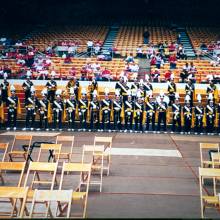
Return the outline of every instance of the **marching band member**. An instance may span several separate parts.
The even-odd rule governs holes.
[[[191,129],[192,125],[192,108],[190,104],[190,101],[191,99],[189,95],[186,95],[185,99],[185,103],[186,103],[183,108],[184,122],[184,132],[190,134]]]
[[[31,87],[33,86],[33,82],[31,81],[30,80],[30,76],[31,75],[27,74],[27,80],[25,81],[24,82],[22,86],[25,93],[25,103],[31,95]]]
[[[32,86],[30,90],[31,92],[31,97],[27,97],[29,98],[25,101],[26,115],[26,124],[25,128],[21,129],[23,130],[26,131],[24,130],[30,129],[32,132],[34,129],[35,121],[38,105],[39,107],[39,101],[37,97],[36,98],[35,88]],[[30,121],[31,119],[31,123]]]
[[[113,116],[114,126],[114,130],[121,130],[122,126],[122,120],[124,111],[123,108],[123,102],[121,100],[120,93],[118,89],[116,89],[115,92],[115,100],[113,100],[112,106]]]
[[[146,98],[146,92],[143,80],[144,79],[140,79],[139,85],[138,88],[137,93],[140,93],[142,99],[145,100]]]
[[[150,122],[152,125],[152,131],[155,131],[155,122],[156,108],[157,108],[156,104],[153,100],[153,98],[152,89],[149,95],[149,101],[146,102],[146,129],[145,133],[147,133],[149,130]]]
[[[214,105],[213,98],[213,97],[212,93],[209,93],[208,102],[206,106],[206,111],[205,109],[206,117],[206,121],[207,127],[206,127],[208,135],[213,134],[214,128],[215,119],[216,115],[216,109]]]
[[[49,80],[46,84],[46,85],[48,92],[48,98],[52,104],[54,101],[54,100],[57,88],[57,84],[55,80],[54,81],[55,76],[55,72],[53,71],[52,70],[50,82]]]
[[[74,93],[77,101],[79,100],[79,89],[80,85],[79,87],[79,81],[75,78],[77,77],[71,77],[70,81],[68,82],[66,87],[68,95],[69,93],[70,95],[70,89],[72,88],[74,89]]]
[[[105,88],[105,98],[101,101],[100,118],[101,122],[102,120],[102,127],[101,131],[106,130],[106,129],[110,132],[111,132],[110,127],[111,114],[112,102],[109,97],[109,89],[107,88]]]
[[[202,134],[203,130],[203,123],[205,114],[204,113],[204,109],[201,102],[201,96],[199,93],[197,96],[198,105],[197,105],[194,110],[195,116],[195,134],[199,134],[198,133]]]
[[[17,114],[21,114],[20,101],[16,95],[15,90],[15,88],[12,84],[10,87],[11,94],[12,95],[7,98],[6,104],[8,112],[7,126],[7,130],[9,130],[13,127],[14,130],[16,130],[17,116]]]
[[[98,84],[96,80],[94,78],[91,83],[90,81],[89,84],[88,89],[90,96],[90,100],[92,100],[93,96],[93,94],[94,90],[98,91]]]
[[[84,130],[82,131],[86,131],[87,127],[87,123],[88,111],[88,101],[86,96],[87,92],[86,93],[86,88],[82,88],[81,94],[81,98],[78,103],[78,109],[79,113],[80,125],[81,129],[80,127],[79,131]]]
[[[172,120],[173,118],[172,123],[172,129],[171,133],[175,132],[176,130],[176,124],[178,125],[177,130],[179,132],[181,132],[181,105],[179,103],[179,94],[177,93],[175,93],[175,100],[173,104],[172,102],[172,113],[173,111]]]
[[[39,123],[39,128],[36,130],[40,130],[44,128],[47,132],[48,130],[49,132],[48,123],[51,122],[51,108],[49,100],[47,98],[47,90],[48,89],[44,88],[41,93],[42,97],[41,101],[40,99],[39,102],[39,107],[38,105],[39,111],[40,120]]]
[[[163,92],[160,92],[160,96],[157,99],[157,106],[158,116],[158,120],[157,133],[160,133],[161,123],[162,121],[163,123],[163,129],[165,133],[167,129],[167,111],[169,100],[168,96],[165,96]]]
[[[132,131],[133,115],[134,111],[133,112],[134,107],[134,103],[132,99],[132,97],[131,90],[128,90],[128,98],[124,103],[124,110],[125,124],[125,128],[124,132],[127,132],[127,130],[130,130],[131,133]]]
[[[213,101],[215,105],[218,101],[218,91],[216,86],[213,81],[214,80],[210,80],[209,83],[209,85],[208,85],[206,90],[207,96],[208,99],[210,93],[211,93],[213,97]]]
[[[145,102],[149,101],[149,97],[151,93],[152,94],[151,92],[153,91],[153,87],[149,80],[149,75],[148,77],[147,73],[145,77],[146,83],[143,82],[143,86],[145,86],[143,88],[145,92]]]
[[[2,90],[0,90],[0,128],[1,128],[4,121],[4,104],[2,98]]]
[[[6,103],[8,98],[9,88],[9,82],[7,80],[7,73],[4,73],[4,79],[0,86],[1,90],[2,101]]]
[[[138,88],[139,88],[139,83],[135,77],[133,84],[132,82],[131,88],[132,100],[135,101]]]
[[[169,79],[171,80],[167,82],[168,84],[168,96],[170,100],[169,105],[173,106],[171,105],[174,103],[176,90],[176,84],[175,84],[173,79]]]
[[[137,94],[137,99],[134,103],[134,111],[135,127],[135,132],[136,134],[139,130],[142,134],[143,130],[143,125],[145,117],[145,111],[144,102],[140,91],[138,91]]]
[[[123,101],[124,103],[127,99],[127,92],[129,88],[127,85],[127,77],[125,76],[121,76],[119,80],[119,82],[117,82],[115,86],[115,91],[117,88],[120,92],[121,97],[122,95]]]
[[[94,130],[95,129],[99,131],[99,127],[100,119],[99,121],[100,117],[99,116],[100,104],[98,100],[97,94],[97,90],[94,90],[93,93],[92,99],[89,103],[90,121],[90,130]]]
[[[74,89],[72,86],[69,91],[69,99],[65,100],[65,105],[66,115],[68,115],[68,131],[74,131],[75,123],[75,119],[78,111],[77,106],[78,104],[76,100],[76,96],[74,90]]]
[[[187,93],[190,97],[190,106],[193,107],[194,94],[195,90],[194,84],[193,84],[191,80],[188,80],[188,81],[185,87],[186,95]]]
[[[62,94],[62,90],[60,89],[59,88],[56,92],[56,97],[52,104],[53,116],[53,129],[52,129],[53,131],[58,127],[59,130],[62,131],[62,122],[64,118],[65,120],[65,113],[64,104],[61,96]]]

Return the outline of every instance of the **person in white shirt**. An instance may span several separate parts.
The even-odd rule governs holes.
[[[129,67],[131,72],[138,72],[139,68],[138,64],[132,63]]]
[[[94,44],[92,40],[88,40],[87,43],[87,52],[89,56],[91,56],[93,48],[93,44]]]
[[[137,57],[142,58],[143,56],[143,50],[141,45],[139,45],[136,50],[137,50]]]

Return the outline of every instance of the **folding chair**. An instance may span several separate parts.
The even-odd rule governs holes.
[[[49,152],[48,162],[50,162],[51,157],[52,158],[52,162],[56,162],[55,153],[57,156],[57,161],[59,161],[61,150],[62,144],[41,144],[41,145],[38,155],[37,161],[39,162],[41,159],[42,161],[41,157],[42,159],[42,154],[44,151]]]
[[[36,217],[42,218],[46,218],[50,217],[52,218],[57,217],[55,218],[59,217],[58,212],[58,205],[61,203],[66,205],[67,209],[66,216],[63,216],[64,211],[63,213],[62,211],[62,217],[70,218],[71,210],[71,206],[72,200],[73,190],[41,190],[35,189],[34,193],[29,217],[31,218],[35,217],[35,219],[37,214],[38,216]],[[46,211],[44,212],[35,212],[35,210],[37,203],[46,203]],[[54,215],[51,209],[51,204],[52,202],[56,202],[56,211]],[[39,215],[39,214],[45,214],[40,216]]]
[[[3,185],[5,185],[5,181],[2,174],[2,171],[19,171],[20,173],[20,175],[19,180],[17,185],[18,187],[21,186],[22,181],[24,173],[25,168],[25,164],[27,163],[24,162],[0,162],[0,178],[1,180]],[[15,181],[14,179],[13,183]],[[11,180],[10,183],[12,182]]]
[[[24,181],[24,186],[27,186],[28,182],[28,180],[30,177],[31,173],[34,173],[32,179],[32,181],[30,185],[30,189],[33,189],[33,185],[35,184],[39,184],[50,185],[50,187],[51,191],[54,187],[55,182],[57,184],[56,178],[56,174],[58,165],[58,162],[54,163],[42,162],[30,162],[26,176],[25,183]],[[48,173],[45,180],[41,180],[40,177],[39,173]],[[52,174],[52,176],[51,180],[47,180],[51,177]],[[30,196],[31,198],[31,194],[29,194]]]
[[[75,213],[75,217],[79,217],[84,218],[86,217],[86,213],[88,196],[89,188],[90,184],[91,170],[91,164],[79,163],[68,163],[64,162],[62,171],[61,176],[60,184],[59,188],[60,190],[64,188],[64,180],[68,180],[69,174],[67,178],[64,177],[66,171],[68,173],[74,173],[72,174],[78,175],[77,179],[78,184],[77,185],[74,189],[74,191],[72,195],[73,204],[76,204],[76,201],[79,201],[81,205],[82,209],[81,213]],[[61,204],[60,203],[59,208],[61,214],[65,211],[66,207],[67,206]],[[71,182],[73,182],[73,178],[71,176]],[[84,189],[83,191],[83,187],[84,185]]]
[[[110,169],[111,155],[112,141],[112,137],[99,137],[95,136],[94,141],[94,146],[95,148],[101,143],[105,145],[104,154],[104,161],[103,170],[107,170],[107,175],[109,175]],[[106,164],[105,162],[106,160]]]
[[[220,153],[212,153],[212,167],[215,168],[219,168],[220,166]]]
[[[83,145],[82,162],[82,163],[86,163],[87,162],[92,163],[91,170],[91,174],[97,174],[95,176],[93,175],[92,179],[90,180],[90,184],[93,185],[97,185],[99,186],[99,190],[100,192],[102,191],[103,173],[104,155],[105,146],[103,145],[97,145],[99,146],[91,145]],[[88,153],[90,157],[88,161],[87,157]],[[100,177],[98,180],[97,177],[98,179],[97,175],[101,176]]]
[[[205,168],[206,166],[210,167],[212,166],[212,162],[211,158],[210,160],[204,159],[204,151],[209,151],[209,153],[212,151],[217,151],[215,152],[219,153],[219,144],[217,143],[200,143],[200,155],[201,163],[201,167]],[[207,156],[206,157],[207,159]]]
[[[74,136],[57,136],[56,140],[56,144],[62,144],[62,149],[59,155],[59,159],[63,159],[69,161],[67,162],[71,162],[71,158],[73,151],[74,140]],[[66,148],[68,149],[67,153],[66,150],[64,153],[64,145],[66,143],[68,143],[68,145],[69,146],[65,147]],[[55,153],[55,157],[57,158],[58,157],[57,153]]]
[[[0,143],[0,150],[3,150],[3,154],[2,161],[5,161],[5,159],[7,152],[9,144],[10,143]]]
[[[220,209],[219,202],[216,190],[216,185],[215,178],[220,178],[220,169],[210,168],[199,168],[199,175],[200,193],[201,213],[201,217],[204,218],[205,208],[213,208]],[[202,182],[203,178],[212,178],[213,180],[213,195],[203,195],[203,187]]]
[[[11,203],[12,207],[10,212],[6,212],[5,209],[7,207],[3,206],[4,211],[0,212],[0,218],[13,217],[18,217],[22,218],[24,213],[27,196],[28,191],[28,187],[0,187],[0,199],[5,199],[9,199],[9,201],[3,201],[1,200],[1,202],[7,203]],[[20,205],[19,210],[17,206],[17,201],[20,200]]]
[[[28,156],[30,147],[31,145],[32,140],[32,136],[30,135],[15,135],[10,152],[8,152],[9,160],[9,161],[13,161],[13,158],[24,158],[25,161],[27,161]],[[27,142],[26,148],[24,147],[23,148],[23,150],[21,150],[21,142],[18,146],[17,143],[17,141]],[[22,143],[24,145],[22,146],[25,146],[24,143]]]

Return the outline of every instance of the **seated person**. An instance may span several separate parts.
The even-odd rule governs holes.
[[[105,80],[110,81],[112,78],[111,71],[106,68],[108,67],[105,67],[104,71],[103,69],[101,76],[103,81],[104,80],[105,82]]]
[[[176,63],[177,61],[176,56],[177,55],[173,54],[171,56],[170,54],[169,61],[170,65],[170,69],[175,69],[176,67]]]
[[[64,63],[67,64],[68,64],[72,63],[71,58],[69,55],[65,57],[67,58],[64,59]]]
[[[129,62],[134,62],[134,59],[131,52],[130,55],[129,54],[125,60],[126,62],[131,63]]]

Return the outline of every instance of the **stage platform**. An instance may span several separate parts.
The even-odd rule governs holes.
[[[73,159],[73,162],[79,162],[81,158],[83,144],[93,144],[94,136],[113,136],[112,157],[109,177],[104,175],[102,192],[95,191],[89,193],[87,218],[200,218],[200,200],[199,191],[198,168],[200,164],[199,142],[220,142],[220,136],[167,134],[156,134],[150,133],[146,134],[132,133],[120,133],[70,132],[33,132],[33,141],[55,141],[55,136],[60,134],[67,135],[74,135],[75,139]],[[0,142],[7,142],[12,143],[13,135],[22,131],[8,133],[1,131]],[[212,209],[206,209],[206,216],[212,218],[220,218],[220,213]],[[33,150],[33,160],[37,160],[36,159],[39,148]],[[27,134],[30,132],[22,132]]]

